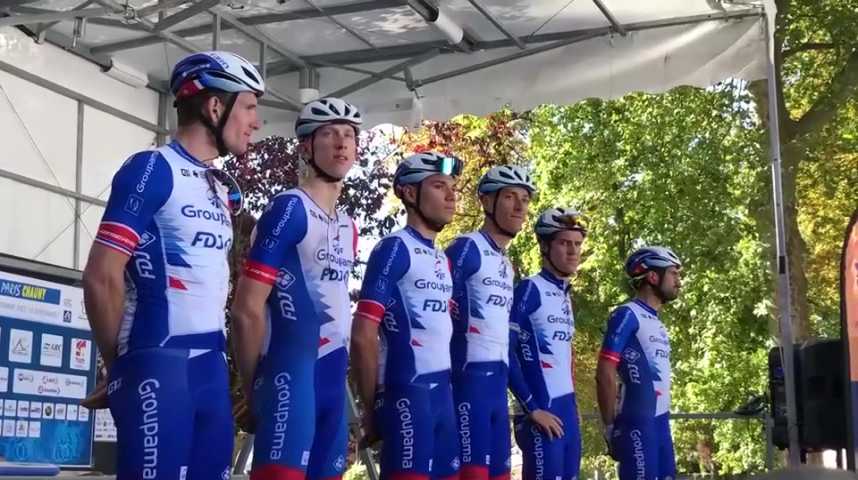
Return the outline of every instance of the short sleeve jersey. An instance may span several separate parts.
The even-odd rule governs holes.
[[[653,417],[668,413],[670,409],[671,367],[670,364],[670,345],[667,332],[656,311],[640,300],[633,300],[617,308],[610,317],[601,350],[600,357],[617,365],[622,385],[618,398],[619,406],[617,414],[632,417]]]
[[[114,176],[110,196],[94,241],[131,257],[126,267],[126,291],[125,306],[118,339],[118,355],[140,348],[163,347],[198,349],[224,349],[224,309],[229,287],[228,255],[232,242],[232,227],[224,186],[207,180],[206,172],[210,167],[198,161],[176,141],[155,150],[137,153],[128,159]]]
[[[264,350],[271,348],[285,348],[296,343],[312,348],[317,348],[319,358],[339,348],[346,348],[349,342],[351,319],[348,283],[355,257],[357,234],[353,221],[344,213],[339,211],[332,218],[301,189],[292,189],[275,196],[259,219],[244,270],[246,276],[274,286],[267,302],[269,333]]]
[[[475,232],[456,238],[446,251],[451,262],[453,278],[453,299],[457,308],[453,310],[454,330],[451,352],[454,371],[465,370],[469,364],[488,362],[509,362],[509,319],[513,301],[513,270],[510,262],[504,253],[489,236],[482,232]]]
[[[357,309],[359,314],[367,320],[381,323],[382,341],[380,360],[384,374],[383,385],[406,385],[414,383],[433,383],[434,374],[448,374],[450,369],[450,342],[452,331],[452,323],[449,310],[453,288],[448,259],[443,251],[435,248],[433,243],[410,226],[386,236],[376,245],[369,258]]]

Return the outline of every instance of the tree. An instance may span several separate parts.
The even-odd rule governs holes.
[[[826,326],[818,322],[815,329],[810,318],[830,318],[825,309],[818,311],[817,304],[808,301],[809,293],[816,288],[808,284],[808,278],[814,278],[813,268],[819,261],[818,252],[808,250],[808,230],[800,226],[810,220],[802,220],[802,193],[799,188],[823,188],[818,183],[823,177],[809,176],[801,180],[802,172],[808,172],[805,164],[819,158],[823,150],[828,156],[854,153],[854,141],[846,141],[858,121],[855,110],[858,96],[858,15],[858,0],[832,0],[824,2],[801,0],[776,0],[777,12],[774,40],[776,79],[782,155],[785,222],[793,300],[792,304],[794,332],[798,339],[833,330],[830,323]],[[761,207],[771,203],[770,191],[758,198],[761,240],[772,246],[773,230],[770,210]],[[768,102],[765,80],[754,84],[751,89],[764,127],[768,127]],[[844,228],[848,219],[848,211],[841,219]],[[769,250],[768,257],[774,260],[774,253]]]

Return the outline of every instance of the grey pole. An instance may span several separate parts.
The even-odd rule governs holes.
[[[782,185],[782,174],[777,93],[777,82],[773,48],[773,32],[766,21],[766,40],[768,71],[768,109],[774,220],[775,218],[777,261],[776,260],[778,313],[782,359],[785,380],[789,450],[789,466],[794,467],[800,465],[800,457],[796,399],[794,355],[794,338],[792,328],[791,291],[787,250]],[[773,13],[767,11],[767,16]]]

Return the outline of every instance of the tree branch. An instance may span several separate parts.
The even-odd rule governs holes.
[[[822,95],[806,113],[796,122],[795,127],[788,132],[782,139],[784,144],[791,142],[803,136],[822,128],[833,119],[842,104],[858,95],[858,48],[851,53],[842,69],[834,76],[826,93]]]
[[[808,42],[789,49],[783,51],[783,59],[785,60],[791,56],[798,53],[806,51],[817,50],[821,50],[832,49],[836,46],[834,43],[830,43]]]

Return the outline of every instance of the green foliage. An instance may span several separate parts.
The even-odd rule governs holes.
[[[759,194],[758,178],[767,165],[759,150],[760,132],[755,128],[746,93],[732,84],[710,91],[682,88],[663,95],[631,95],[616,101],[589,100],[570,107],[547,106],[533,112],[530,135],[532,160],[540,192],[535,210],[563,204],[577,208],[589,216],[591,229],[585,248],[585,260],[574,283],[576,312],[577,393],[582,411],[596,411],[593,375],[597,352],[608,313],[629,295],[621,269],[628,252],[643,244],[663,244],[671,247],[685,260],[683,295],[663,312],[672,340],[671,358],[674,370],[673,403],[675,411],[704,412],[730,411],[764,390],[768,328],[766,303],[770,297],[765,261],[748,204]],[[762,469],[764,447],[759,428],[740,428],[722,422],[704,429],[678,421],[674,422],[681,472],[699,472],[698,444],[712,449],[714,466],[721,475]],[[539,265],[539,254],[532,236],[516,239],[516,248],[532,272]],[[586,456],[598,455],[605,449],[598,441],[585,444]]]

